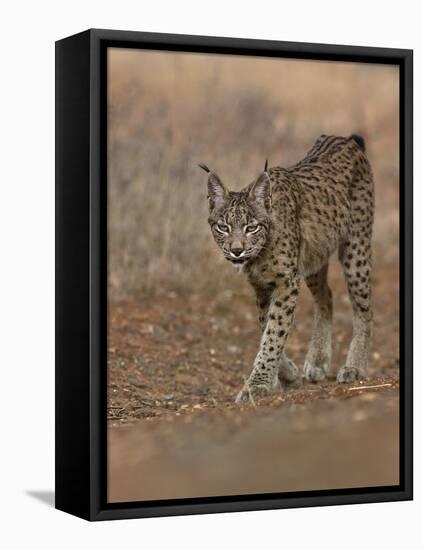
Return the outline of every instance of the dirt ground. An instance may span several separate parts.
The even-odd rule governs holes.
[[[375,296],[375,335],[368,380],[350,385],[338,385],[332,378],[319,385],[304,382],[301,388],[273,395],[241,408],[234,404],[234,399],[251,367],[258,344],[259,336],[253,296],[242,280],[237,291],[226,291],[216,297],[203,294],[178,295],[173,292],[138,303],[110,304],[109,315],[108,415],[109,423],[109,501],[117,501],[157,499],[382,485],[396,485],[399,481],[398,399],[399,374],[398,327],[386,322],[396,316],[392,285],[383,268],[374,277],[378,284]],[[334,367],[338,368],[345,359],[351,333],[351,310],[340,270],[333,265],[330,278],[334,294]],[[303,363],[312,322],[312,302],[303,284],[297,311],[296,324],[289,341],[289,354],[298,366]]]

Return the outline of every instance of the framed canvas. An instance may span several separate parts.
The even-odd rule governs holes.
[[[98,30],[90,30],[56,42],[56,508],[89,520],[95,520],[405,500],[412,499],[412,51],[408,50]]]

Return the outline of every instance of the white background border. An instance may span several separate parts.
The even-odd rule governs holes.
[[[422,401],[418,398],[422,384],[420,340],[423,305],[421,259],[419,243],[423,242],[423,218],[416,215],[415,232],[415,310],[416,338],[415,373],[416,402],[415,409],[415,502],[378,504],[141,520],[130,520],[91,524],[57,511],[32,494],[41,492],[43,498],[49,500],[54,484],[54,41],[90,27],[356,45],[408,48],[415,48],[415,205],[422,205],[422,170],[418,153],[423,148],[421,127],[423,88],[422,83],[422,19],[417,1],[405,0],[401,2],[358,0],[348,2],[323,0],[290,2],[263,0],[252,5],[240,0],[132,2],[128,0],[75,0],[68,2],[14,1],[2,6],[0,112],[1,161],[0,166],[0,297],[1,430],[0,435],[0,514],[2,547],[7,548],[58,548],[62,550],[88,547],[106,549],[147,548],[170,549],[283,548],[366,549],[382,545],[386,548],[415,547],[421,542],[422,501]]]

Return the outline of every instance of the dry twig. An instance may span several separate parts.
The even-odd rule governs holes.
[[[363,390],[379,388],[384,387],[390,387],[393,385],[390,383],[385,383],[383,384],[367,386],[363,386],[353,387],[348,388],[348,391]]]

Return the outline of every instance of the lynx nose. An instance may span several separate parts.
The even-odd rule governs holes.
[[[236,248],[231,248],[231,253],[233,256],[238,257],[242,254],[243,250],[243,248],[239,247],[234,247]]]

